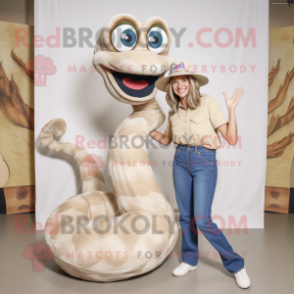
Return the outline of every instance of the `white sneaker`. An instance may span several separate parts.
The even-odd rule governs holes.
[[[235,276],[236,281],[237,285],[241,288],[249,288],[251,284],[250,278],[249,277],[246,271],[245,265],[244,263],[244,268],[241,269],[241,270],[234,274]]]
[[[197,264],[196,266],[192,266],[184,262],[182,262],[178,267],[173,270],[172,274],[176,276],[182,276],[189,272],[190,271],[195,270],[197,268]]]

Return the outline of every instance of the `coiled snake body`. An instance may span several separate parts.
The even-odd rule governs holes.
[[[105,84],[111,95],[119,101],[132,105],[133,111],[118,127],[114,135],[118,143],[121,138],[127,139],[127,144],[118,144],[109,150],[107,161],[107,169],[113,191],[107,192],[102,172],[98,168],[95,174],[89,172],[88,168],[83,162],[90,156],[87,151],[70,143],[57,142],[52,135],[61,136],[66,130],[66,125],[63,119],[54,119],[45,125],[41,131],[40,138],[43,145],[51,150],[73,156],[78,164],[83,185],[81,194],[69,198],[52,212],[46,221],[45,239],[54,255],[55,260],[63,270],[73,276],[87,280],[108,282],[125,279],[148,272],[162,264],[176,244],[178,237],[178,227],[174,211],[169,202],[159,188],[153,173],[145,144],[140,144],[152,130],[161,126],[166,118],[155,98],[157,90],[154,86],[154,81],[163,75],[173,60],[167,55],[170,45],[170,34],[165,21],[155,16],[144,23],[138,22],[132,15],[122,14],[113,17],[106,26],[107,30],[101,32],[95,47],[93,61],[94,67],[103,77]],[[130,22],[142,44],[138,44],[128,51],[118,51],[111,44],[105,45],[111,38],[111,34],[120,24],[124,26]],[[147,49],[148,29],[159,24],[168,37],[167,47],[159,54]],[[133,68],[132,75],[119,73],[118,69],[132,64]],[[147,66],[156,65],[158,69],[156,73]],[[140,32],[139,28],[147,28]],[[124,88],[123,84],[127,85],[128,89]],[[135,97],[133,93],[139,93]],[[56,226],[51,225],[55,222]]]

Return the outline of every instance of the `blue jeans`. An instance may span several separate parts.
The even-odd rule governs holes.
[[[217,180],[217,169],[216,150],[206,148],[202,146],[193,146],[177,145],[175,152],[173,164],[173,181],[176,195],[176,199],[180,214],[179,222],[182,230],[182,246],[181,250],[182,256],[182,261],[193,266],[197,265],[199,257],[198,240],[198,227],[207,239],[219,253],[224,266],[229,272],[234,274],[244,267],[244,259],[234,252],[223,233],[211,219],[211,208],[215,192]]]

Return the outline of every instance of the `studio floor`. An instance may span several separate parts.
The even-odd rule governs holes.
[[[233,275],[224,268],[220,258],[213,246],[200,233],[199,238],[200,257],[197,269],[181,277],[176,277],[171,274],[172,270],[180,263],[179,253],[181,248],[181,237],[174,249],[174,253],[159,267],[154,270],[139,277],[135,277],[128,280],[107,283],[91,282],[74,278],[62,270],[53,260],[45,262],[44,269],[33,267],[33,261],[22,256],[28,245],[33,244],[38,241],[45,243],[43,231],[37,231],[41,234],[35,234],[30,231],[26,232],[15,230],[15,215],[0,215],[0,286],[0,294],[17,293],[27,294],[78,293],[138,293],[142,294],[159,293],[227,293],[264,293],[268,294],[287,293],[293,293],[294,239],[294,215],[280,214],[265,212],[265,229],[249,229],[247,234],[242,230],[238,233],[234,230],[229,235],[226,229],[224,233],[234,250],[245,258],[246,269],[251,279],[251,287],[247,289],[242,289],[237,286]],[[35,213],[22,214],[27,221],[25,228],[29,228],[35,220]]]

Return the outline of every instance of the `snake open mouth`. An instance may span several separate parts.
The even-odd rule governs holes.
[[[110,70],[116,82],[122,91],[131,96],[140,98],[145,97],[151,94],[154,89],[154,84],[155,82],[159,77],[160,76],[142,75],[133,74],[118,72],[119,71]]]

